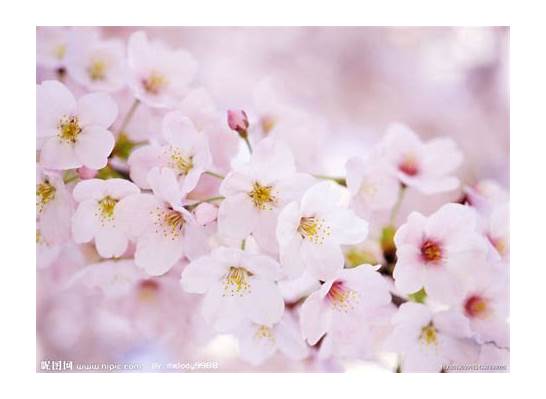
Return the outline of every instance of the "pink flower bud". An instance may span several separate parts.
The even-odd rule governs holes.
[[[218,208],[212,204],[206,203],[202,203],[197,206],[194,212],[197,223],[201,225],[205,225],[215,220],[217,216]]]
[[[244,110],[228,110],[227,113],[228,124],[231,129],[237,132],[241,135],[245,135],[246,136],[249,125],[248,118]]]
[[[83,180],[90,179],[94,178],[97,174],[97,170],[88,168],[84,166],[83,166],[78,169],[77,170],[79,177]]]

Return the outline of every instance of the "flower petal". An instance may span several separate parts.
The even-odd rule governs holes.
[[[107,165],[107,160],[114,147],[115,141],[112,133],[101,127],[94,126],[86,128],[82,131],[74,147],[77,155],[83,165],[92,169],[101,169]]]

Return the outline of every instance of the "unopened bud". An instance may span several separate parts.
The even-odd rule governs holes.
[[[242,110],[227,110],[227,118],[228,124],[231,129],[235,131],[242,137],[247,137],[249,125],[247,114]]]
[[[97,170],[88,168],[84,166],[78,168],[77,171],[80,178],[81,179],[83,180],[90,179],[94,178],[97,174]]]

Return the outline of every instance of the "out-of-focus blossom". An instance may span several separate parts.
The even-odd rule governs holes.
[[[451,175],[460,165],[463,159],[462,153],[458,149],[454,141],[449,138],[437,138],[424,143],[420,139],[412,130],[402,124],[392,124],[388,129],[379,149],[389,166],[390,171],[404,184],[414,188],[426,194],[431,194],[455,190],[459,185],[459,180]]]
[[[70,193],[65,186],[62,176],[56,173],[37,169],[36,190],[36,205],[37,223],[36,238],[37,244],[52,245],[66,243],[70,238],[70,226],[72,214],[74,210],[74,204]]]
[[[269,326],[280,321],[284,310],[284,304],[279,287],[275,283],[280,277],[280,266],[274,259],[267,256],[250,254],[237,249],[221,247],[214,250],[208,255],[195,260],[185,267],[181,277],[182,287],[188,292],[193,293],[206,294],[203,301],[202,310],[205,320],[211,324],[219,331],[236,330],[245,319],[257,324]]]
[[[387,347],[400,353],[401,357],[400,369],[404,372],[438,372],[450,365],[475,364],[478,356],[479,346],[469,340],[465,330],[460,328],[465,318],[458,318],[450,312],[433,313],[426,305],[410,302],[401,305],[397,313],[392,319],[394,329],[386,344]]]
[[[114,178],[106,180],[95,179],[85,180],[77,184],[73,192],[74,199],[79,203],[72,222],[72,231],[75,242],[80,243],[88,242],[94,239],[95,245],[98,252],[103,258],[118,257],[124,253],[128,244],[127,229],[123,226],[118,214],[118,204],[123,198],[140,192],[137,186],[127,180]]]
[[[333,278],[344,266],[344,258],[341,246],[362,243],[368,234],[368,223],[343,206],[342,203],[344,192],[342,188],[334,183],[326,181],[316,184],[307,190],[299,202],[291,202],[280,212],[276,234],[279,243],[281,263],[285,274],[293,278],[299,276],[307,269],[312,275],[321,280],[327,280]]]
[[[178,184],[183,195],[191,191],[196,185],[202,173],[206,171],[211,165],[211,159],[206,137],[196,130],[192,122],[179,111],[173,111],[164,116],[163,123],[163,135],[168,144],[163,146],[152,144],[141,147],[132,152],[128,160],[132,180],[143,188],[151,188],[148,179],[150,171],[160,168],[170,168],[177,177]]]
[[[305,343],[298,325],[296,321],[290,313],[286,311],[281,321],[272,325],[266,325],[249,322],[243,322],[241,326],[236,332],[239,342],[239,352],[242,359],[256,366],[261,364],[272,356],[278,351],[292,360],[302,360],[308,355],[309,349]]]
[[[118,40],[97,40],[87,45],[80,45],[75,47],[69,54],[66,61],[67,67],[70,75],[75,81],[89,90],[94,91],[105,91],[109,92],[116,91],[122,88],[126,81],[126,72],[125,49],[123,43]]]
[[[206,246],[206,238],[199,225],[195,221],[193,215],[182,206],[181,198],[175,200],[179,191],[174,173],[171,169],[164,168],[163,170],[157,170],[150,174],[150,184],[153,190],[154,195],[145,193],[131,195],[124,198],[118,203],[118,207],[120,223],[125,227],[127,232],[136,243],[136,247],[134,259],[137,266],[144,268],[149,275],[158,276],[165,273],[185,255],[190,258],[200,255]]]
[[[457,204],[446,204],[433,214],[428,217],[416,212],[410,214],[406,223],[399,228],[394,238],[396,246],[397,261],[393,275],[397,289],[404,293],[414,293],[424,287],[428,294],[442,301],[451,299],[459,293],[461,288],[458,278],[461,274],[472,272],[472,265],[485,257],[487,250],[486,242],[477,231],[477,221],[475,213],[467,207]]]
[[[174,107],[186,93],[189,85],[195,76],[197,65],[193,57],[187,52],[181,49],[173,50],[166,47],[163,43],[149,40],[144,32],[140,31],[132,34],[128,43],[129,84],[136,98],[153,107],[165,108]]]
[[[108,129],[115,119],[118,111],[116,103],[107,94],[101,93],[87,94],[76,101],[72,94],[63,84],[56,81],[47,81],[37,86],[37,129],[38,141],[43,143],[40,150],[40,163],[44,168],[59,169],[70,169],[85,166],[92,169],[99,169],[106,166],[108,157],[114,146],[114,137]]]
[[[382,160],[370,156],[365,159],[358,157],[353,158],[348,161],[346,166],[347,174],[347,186],[351,194],[351,207],[361,216],[365,217],[374,211],[387,209],[391,209],[397,201],[400,188],[400,184],[396,178],[389,173],[387,166]]]
[[[296,173],[293,156],[287,147],[274,140],[263,140],[255,149],[249,162],[234,170],[226,176],[219,189],[220,194],[226,197],[220,206],[218,214],[218,226],[220,234],[230,238],[241,240],[252,234],[261,247],[271,252],[277,252],[275,233],[279,211],[290,201],[298,200],[306,188],[310,186],[314,180],[310,175]]]
[[[366,318],[377,308],[387,305],[391,300],[388,286],[381,275],[371,265],[364,265],[351,269],[342,269],[331,279],[324,282],[321,287],[307,298],[301,307],[301,321],[302,331],[306,340],[312,345],[316,344],[324,334],[328,334],[336,329],[354,329],[366,323]]]

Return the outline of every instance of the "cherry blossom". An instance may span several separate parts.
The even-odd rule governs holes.
[[[153,107],[166,108],[175,106],[186,92],[189,84],[193,79],[196,72],[196,62],[190,54],[182,49],[172,50],[166,47],[163,43],[149,40],[144,32],[140,31],[132,34],[128,42],[129,84],[136,98]]]
[[[278,225],[276,232],[280,250],[280,257],[284,272],[291,277],[297,277],[307,270],[317,278],[324,280],[331,279],[339,270],[343,268],[344,258],[341,246],[362,243],[368,234],[368,223],[355,215],[352,211],[342,206],[343,197],[345,193],[341,187],[332,182],[327,181],[316,184],[307,190],[299,202],[294,201],[285,206],[279,215]]]
[[[301,321],[302,331],[306,340],[312,345],[316,344],[324,334],[328,334],[336,329],[352,329],[360,322],[375,308],[387,305],[392,300],[387,285],[376,269],[369,265],[363,265],[356,268],[340,270],[335,277],[324,282],[321,287],[307,298],[301,307]]]
[[[117,106],[109,95],[102,93],[94,93],[85,95],[77,101],[70,92],[63,84],[56,81],[46,81],[37,86],[37,133],[39,142],[42,142],[40,153],[40,164],[46,168],[66,170],[83,166],[93,169],[99,169],[106,166],[108,157],[114,146],[114,137],[108,129],[117,116]]]
[[[153,144],[141,147],[132,152],[128,162],[131,172],[131,177],[141,188],[150,188],[148,177],[150,171],[159,168],[170,168],[177,177],[178,184],[182,193],[186,194],[195,188],[200,177],[211,165],[211,157],[206,137],[196,130],[192,122],[179,111],[173,111],[164,116],[162,127],[163,136],[168,144],[161,146]]]
[[[448,138],[436,138],[424,143],[420,139],[412,130],[402,124],[391,124],[387,130],[386,135],[380,145],[380,150],[389,166],[389,170],[404,184],[414,188],[426,194],[432,194],[454,190],[459,186],[459,180],[451,174],[459,167],[463,158],[454,141]]]
[[[276,252],[275,232],[278,214],[282,207],[290,201],[297,200],[302,194],[306,187],[310,186],[314,180],[311,176],[296,172],[293,157],[289,149],[280,143],[272,140],[263,140],[255,149],[249,162],[233,170],[223,181],[218,192],[226,198],[220,205],[218,213],[218,227],[220,234],[230,238],[242,240],[252,234],[261,246],[268,251]]]
[[[485,257],[487,250],[487,245],[484,239],[477,231],[477,219],[475,214],[470,208],[457,204],[446,204],[428,218],[417,212],[412,212],[409,216],[406,223],[399,228],[394,238],[396,246],[397,261],[393,275],[397,289],[407,294],[419,291],[423,286],[428,294],[440,300],[448,300],[460,292],[461,287],[457,276],[470,270],[473,264],[478,260]]]
[[[79,203],[72,222],[72,231],[75,242],[79,243],[90,242],[93,238],[98,252],[103,258],[118,257],[124,253],[128,244],[126,229],[120,223],[118,212],[118,204],[123,198],[140,192],[137,186],[125,179],[111,179],[107,180],[91,179],[80,182],[74,189],[73,194],[75,200]]]
[[[279,287],[275,283],[280,277],[280,266],[275,260],[267,256],[251,254],[234,248],[221,247],[213,250],[210,254],[197,259],[186,266],[181,277],[181,283],[184,290],[191,293],[206,294],[202,306],[202,312],[206,321],[214,325],[215,329],[219,331],[227,331],[236,329],[245,319],[257,324],[270,326],[280,321],[284,310],[284,304]]]

